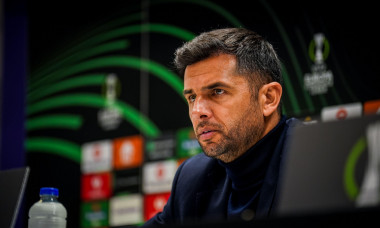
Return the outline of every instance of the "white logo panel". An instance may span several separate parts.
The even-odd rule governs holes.
[[[359,101],[358,103],[354,103],[341,105],[324,107],[321,112],[321,119],[323,122],[330,121],[343,120],[362,116],[362,105]]]
[[[94,173],[99,172],[110,171],[112,168],[113,151],[112,142],[109,140],[105,140],[101,141],[88,143],[83,144],[82,149],[82,163],[81,165],[82,173]]]
[[[129,195],[117,196],[110,198],[110,220],[109,222],[111,226],[132,225],[138,224],[143,222],[143,198],[141,194],[131,194]]]
[[[168,160],[166,161],[162,161],[146,163],[143,167],[143,189],[144,193],[153,193],[170,192],[171,190],[173,180],[177,169],[178,168],[177,161],[173,160]]]

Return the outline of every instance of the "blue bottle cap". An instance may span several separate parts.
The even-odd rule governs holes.
[[[42,187],[40,190],[40,195],[53,195],[57,197],[59,196],[59,192],[57,188],[49,187]]]

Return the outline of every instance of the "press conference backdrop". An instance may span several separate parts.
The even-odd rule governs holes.
[[[284,78],[283,113],[307,121],[325,121],[340,120],[378,112],[380,105],[380,87],[375,79],[379,76],[377,53],[379,49],[373,34],[375,20],[374,7],[367,4],[349,3],[342,5],[330,5],[331,1],[271,1],[259,0],[250,2],[239,0],[232,1],[180,0],[107,1],[99,3],[88,1],[60,1],[53,5],[45,0],[29,2],[29,66],[26,123],[27,138],[25,144],[28,165],[31,169],[29,185],[27,191],[27,209],[38,199],[38,188],[45,186],[59,187],[60,200],[68,210],[68,227],[111,227],[141,224],[163,208],[170,194],[171,182],[178,165],[186,159],[202,151],[193,135],[186,102],[182,96],[183,80],[173,69],[172,61],[175,49],[201,32],[216,28],[231,27],[245,27],[258,32],[270,41],[278,52],[282,63],[282,73]]]

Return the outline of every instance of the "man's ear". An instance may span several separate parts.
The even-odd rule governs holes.
[[[282,86],[277,82],[272,82],[262,86],[259,91],[259,102],[261,106],[263,115],[266,117],[272,115],[277,109],[280,103],[281,98],[282,94]]]

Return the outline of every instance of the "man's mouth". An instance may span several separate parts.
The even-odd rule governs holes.
[[[211,140],[215,135],[217,135],[220,130],[221,129],[222,129],[220,125],[215,123],[206,122],[202,122],[197,125],[196,132],[198,140],[201,141]]]
[[[199,127],[197,130],[197,134],[198,136],[209,133],[209,132],[216,131],[210,127]]]
[[[204,141],[204,140],[208,140],[212,138],[216,133],[216,131],[214,130],[204,130],[199,133],[201,134],[198,134],[198,139]]]

